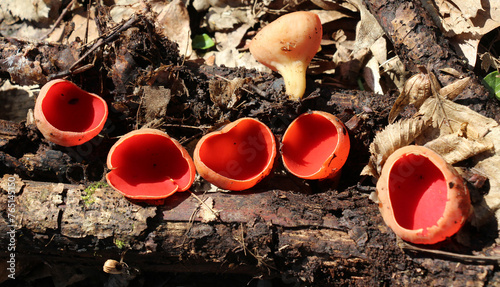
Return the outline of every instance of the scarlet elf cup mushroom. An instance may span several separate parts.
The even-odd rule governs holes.
[[[404,240],[419,244],[433,244],[444,240],[453,235],[462,227],[469,215],[471,210],[470,196],[461,176],[438,154],[426,147],[411,145],[398,149],[388,157],[382,169],[381,175],[377,183],[377,193],[379,200],[379,208],[386,224],[399,236]]]
[[[34,110],[35,121],[38,128],[45,138],[54,143],[64,146],[74,146],[82,144],[88,141],[100,133],[104,126],[108,115],[108,108],[106,103],[102,98],[95,94],[84,91],[71,82],[66,80],[59,79],[50,81],[43,86],[37,98]]]
[[[270,129],[264,123],[252,118],[241,118],[227,125],[220,130],[207,134],[200,139],[196,146],[193,157],[196,168],[199,174],[206,180],[220,188],[236,191],[248,189],[254,186],[271,172],[274,161],[277,151],[275,139]]]
[[[140,201],[149,201],[163,199],[178,191],[184,191],[190,188],[195,178],[195,167],[191,157],[185,149],[175,140],[162,131],[154,129],[141,129],[128,133],[122,137],[113,145],[108,154],[107,161],[107,165],[110,171],[106,176],[107,182],[116,190],[128,198]]]
[[[304,94],[306,86],[306,71],[308,66],[312,59],[319,49],[322,37],[322,26],[319,17],[315,14],[311,12],[299,11],[282,16],[266,26],[259,31],[250,44],[249,48],[251,53],[255,59],[272,70],[277,71],[283,76],[287,93],[291,99],[298,100],[302,98]]]
[[[284,166],[290,172],[296,176],[306,179],[324,179],[334,177],[341,169],[347,159],[350,148],[350,139],[346,128],[340,120],[332,114],[321,111],[313,111],[299,116],[290,124],[282,138],[281,152]]]

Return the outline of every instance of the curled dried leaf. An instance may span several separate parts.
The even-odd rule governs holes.
[[[389,114],[389,123],[393,123],[398,114],[408,105],[411,104],[415,105],[418,109],[422,105],[425,100],[432,95],[431,88],[431,79],[426,69],[423,67],[421,72],[410,77],[405,83],[403,90],[393,106]]]
[[[433,150],[442,156],[448,163],[453,164],[462,161],[485,151],[493,149],[493,143],[488,139],[483,137],[474,139],[475,138],[469,138],[463,137],[458,135],[458,133],[453,133],[455,134],[450,134],[439,137],[431,141],[426,143],[425,146]]]
[[[467,136],[475,139],[483,137],[494,127],[497,126],[496,121],[481,115],[473,111],[467,107],[446,99],[440,98],[440,99],[432,97],[425,101],[418,112],[421,114],[424,120],[429,121],[433,123],[433,127],[438,128],[441,135],[452,133],[449,128],[443,126],[443,122],[448,122],[454,132],[462,130],[464,122],[467,122]],[[438,108],[440,106],[443,108]]]
[[[377,134],[369,149],[371,154],[368,165],[362,170],[361,175],[369,175],[378,178],[386,159],[396,150],[413,142],[422,132],[426,128],[428,124],[426,121],[420,118],[413,118],[399,121],[393,124],[389,125],[382,131]]]
[[[452,100],[454,99],[469,85],[470,81],[470,77],[466,77],[466,78],[461,79],[454,82],[440,89],[439,94],[443,97]]]
[[[479,206],[475,206],[475,210],[481,210],[482,212],[476,212],[472,222],[473,226],[479,226],[487,222],[493,214],[496,216],[496,220],[500,221],[500,126],[498,126],[493,128],[486,136],[486,138],[490,139],[495,147],[493,155],[482,154],[478,156],[479,162],[474,166],[473,170],[478,173],[488,178],[490,187],[489,192],[484,197],[484,201],[480,202]]]

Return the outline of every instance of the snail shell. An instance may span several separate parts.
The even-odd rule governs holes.
[[[122,274],[124,270],[124,267],[122,263],[116,260],[110,259],[109,259],[104,263],[103,267],[103,271],[109,274]]]

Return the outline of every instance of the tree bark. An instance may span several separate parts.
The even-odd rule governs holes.
[[[14,228],[16,233],[15,249],[18,276],[29,269],[29,262],[41,261],[52,266],[66,266],[68,274],[74,274],[76,268],[83,268],[85,279],[102,274],[102,264],[108,259],[119,260],[122,250],[129,250],[123,258],[130,268],[151,272],[217,272],[247,274],[257,276],[286,278],[309,284],[341,284],[363,286],[372,286],[380,283],[405,285],[422,284],[457,284],[466,282],[477,286],[483,284],[496,275],[493,265],[458,264],[447,260],[412,257],[406,254],[397,246],[395,237],[380,218],[377,208],[366,196],[353,188],[340,193],[331,191],[312,195],[283,190],[287,185],[294,184],[286,178],[274,178],[274,182],[281,186],[282,190],[254,190],[238,193],[211,192],[194,194],[183,192],[172,195],[163,206],[136,205],[108,187],[96,188],[60,183],[46,183],[20,180],[17,176],[4,175],[0,203],[2,212],[0,236],[0,246],[7,247],[12,242],[8,232]],[[9,258],[10,254],[5,247],[1,252],[3,259]],[[9,200],[14,200],[15,211],[8,208]],[[6,182],[14,182],[13,189]],[[433,276],[426,276],[431,271]],[[10,191],[14,198],[8,196]]]
[[[61,282],[82,280],[105,276],[101,267],[107,259],[119,260],[123,251],[128,250],[123,259],[132,270],[144,272],[234,273],[279,278],[284,282],[318,286],[333,285],[373,286],[378,285],[484,285],[499,279],[500,275],[492,261],[477,263],[441,255],[423,256],[422,252],[404,253],[391,230],[382,221],[376,204],[369,200],[368,195],[374,189],[358,176],[368,157],[368,146],[376,131],[384,127],[393,97],[374,98],[373,94],[357,91],[335,91],[325,87],[309,86],[308,95],[301,103],[290,103],[276,97],[274,77],[240,69],[200,66],[190,62],[182,66],[172,47],[165,52],[164,42],[145,32],[149,24],[140,22],[140,29],[132,29],[112,41],[116,50],[104,59],[92,54],[81,65],[89,64],[93,60],[106,63],[107,69],[80,70],[82,82],[96,89],[108,84],[105,97],[112,104],[114,129],[104,130],[106,136],[88,144],[88,149],[54,147],[43,141],[33,126],[0,121],[0,172],[5,173],[0,186],[0,242],[1,270],[5,270],[12,253],[8,250],[13,229],[17,276],[34,279],[30,271],[35,263],[51,267],[43,271]],[[192,192],[177,193],[167,199],[164,205],[154,206],[130,202],[109,187],[88,184],[87,164],[97,162],[102,165],[91,181],[102,179],[104,171],[102,161],[117,135],[137,124],[139,96],[133,101],[128,98],[131,88],[154,83],[175,91],[174,82],[179,85],[188,82],[185,86],[189,98],[183,92],[170,99],[168,116],[169,133],[184,139],[184,144],[190,147],[201,132],[191,127],[208,123],[213,129],[224,120],[245,116],[256,117],[266,123],[279,136],[294,117],[308,110],[319,109],[338,114],[349,129],[353,151],[343,170],[341,185],[336,187],[330,182],[304,181],[288,176],[279,165],[275,173],[252,190],[236,193],[208,192],[203,180],[197,180]],[[80,50],[68,46],[30,43],[0,37],[0,71],[21,84],[44,83],[52,76],[67,71],[81,56]],[[415,19],[401,28],[391,26],[395,18],[388,6],[374,3],[373,13],[388,13],[378,17],[390,36],[406,65],[412,67],[414,60],[444,63],[448,61],[446,50],[420,55],[418,49],[411,49],[402,41],[404,32],[413,35],[414,42],[426,40],[417,36]],[[216,75],[228,78],[253,78],[255,93],[235,109],[217,106],[210,98],[209,83]],[[398,13],[420,19],[410,3],[404,2]],[[457,245],[452,239],[448,242],[452,251],[470,252],[481,249],[481,243],[465,250],[453,249]],[[440,79],[444,84],[448,76],[440,74]],[[0,281],[7,278],[8,273],[1,273]],[[69,184],[73,180],[87,185]],[[95,85],[94,79],[100,79],[101,85]],[[107,79],[99,78],[105,71]]]
[[[394,46],[394,50],[404,64],[407,70],[414,73],[418,72],[418,64],[429,68],[436,75],[443,87],[459,79],[441,70],[445,68],[452,68],[459,72],[460,77],[471,77],[471,82],[457,99],[458,103],[465,105],[484,115],[492,115],[498,122],[500,118],[498,101],[491,96],[489,91],[482,85],[481,80],[468,68],[466,60],[458,55],[451,46],[448,39],[444,37],[434,23],[429,13],[425,10],[420,1],[404,0],[364,0],[367,6],[384,30],[387,36]]]

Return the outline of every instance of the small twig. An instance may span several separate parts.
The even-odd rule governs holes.
[[[89,29],[90,15],[91,11],[90,10],[90,6],[91,2],[90,0],[87,6],[87,16],[86,23],[85,38],[84,43],[88,43],[88,35]]]
[[[183,240],[182,241],[177,247],[182,247],[184,244],[187,238],[187,236],[191,229],[194,224],[194,220],[196,213],[200,210],[201,204],[198,204],[198,205],[193,211],[190,216],[189,220],[188,221],[189,226],[183,236]]]
[[[40,40],[44,40],[45,39],[52,33],[62,20],[66,14],[68,12],[69,8],[73,6],[74,2],[76,2],[76,0],[72,0],[65,8],[62,12],[61,14],[56,21],[49,32],[43,36]]]
[[[239,86],[241,87],[237,87],[240,88],[248,93],[253,94],[255,93],[247,89],[242,86]],[[220,78],[228,82],[230,82],[232,81],[222,76],[215,74],[215,76]]]
[[[183,241],[181,242],[179,246],[183,246],[186,240],[187,236],[191,229],[194,223],[194,219],[196,215],[200,210],[201,206],[203,205],[207,208],[214,214],[216,218],[222,221],[219,216],[218,212],[214,211],[210,206],[205,203],[205,201],[200,199],[199,197],[189,190],[187,191],[190,192],[193,197],[199,201],[199,203],[195,209],[193,211],[190,216],[188,223],[190,224],[184,235]]]
[[[50,239],[49,242],[44,246],[46,247],[52,242],[55,237],[55,233]]]
[[[212,128],[212,126],[208,125],[204,125],[196,126],[180,124],[165,124],[165,126],[176,127],[186,128],[195,129],[204,130]]]
[[[74,63],[70,67],[67,71],[64,71],[60,73],[50,76],[49,79],[52,79],[67,76],[74,72],[76,66],[86,58],[97,49],[103,45],[108,43],[114,41],[117,36],[122,32],[133,26],[132,25],[138,20],[137,14],[134,14],[124,23],[117,28],[104,38],[103,37],[99,38],[95,44],[82,56]]]
[[[142,106],[143,100],[145,96],[143,92],[143,94],[141,96],[139,104],[137,109],[136,118],[136,124],[135,129],[138,129],[140,118],[140,113]]]
[[[189,28],[187,35],[187,40],[188,40],[187,42],[188,44],[187,44],[185,49],[183,58],[181,64],[181,66],[184,66],[187,55],[188,50],[190,41],[189,43],[191,31]]]
[[[209,206],[209,205],[205,203],[205,201],[200,199],[197,195],[192,192],[193,191],[188,190],[188,192],[202,204],[212,212],[216,218],[222,222],[222,220],[219,215],[219,213],[214,210],[213,209],[213,208]]]
[[[487,264],[500,264],[500,257],[496,256],[490,256],[492,257],[485,256],[481,256],[461,254],[446,251],[429,249],[416,246],[412,244],[406,242],[399,238],[398,239],[398,246],[403,249],[415,251],[425,253],[433,254],[445,257],[450,259],[474,263]]]
[[[253,257],[257,260],[258,263],[267,268],[269,273],[271,269],[277,271],[279,270],[275,268],[275,267],[268,264],[263,260],[263,257],[254,253],[246,247],[245,238],[244,225],[240,223],[241,233],[241,239],[236,236],[232,237],[241,245],[241,247],[243,250],[245,256],[247,256],[247,252]]]

